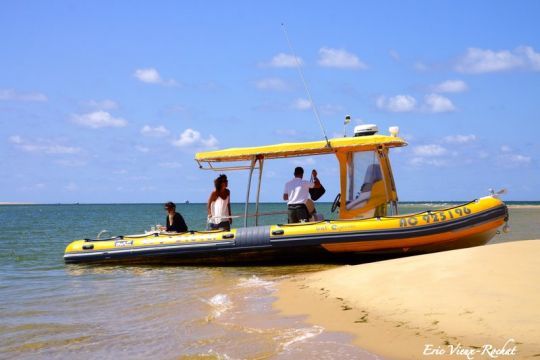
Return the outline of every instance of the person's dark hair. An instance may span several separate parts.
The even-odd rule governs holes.
[[[221,187],[221,186],[223,183],[228,181],[227,176],[224,174],[222,174],[218,176],[214,181],[216,191],[220,191]]]
[[[296,167],[294,171],[294,175],[295,177],[302,176],[303,176],[304,173],[304,169],[301,167]]]
[[[168,202],[164,205],[165,209],[176,209],[176,205],[172,202]]]

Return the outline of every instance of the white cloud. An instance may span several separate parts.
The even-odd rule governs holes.
[[[452,135],[444,137],[444,141],[447,143],[463,144],[475,141],[477,138],[475,135],[471,134],[467,135]]]
[[[441,156],[447,154],[447,149],[439,145],[435,144],[430,144],[428,145],[423,145],[417,146],[413,148],[413,153],[418,156],[427,157],[432,157]]]
[[[278,129],[274,132],[278,135],[289,136],[293,137],[298,135],[298,131],[294,129]]]
[[[148,192],[155,191],[156,189],[156,187],[151,185],[145,185],[147,186],[143,186],[139,188],[139,191]]]
[[[421,106],[417,106],[417,101],[413,96],[400,94],[395,96],[387,97],[383,95],[378,97],[375,102],[376,105],[379,109],[391,112],[407,112],[420,111],[436,113],[447,112],[453,111],[456,109],[451,100],[443,96],[436,94],[429,94],[424,97],[424,101]]]
[[[536,53],[532,47],[528,46],[521,46],[513,50],[504,50],[496,51],[488,49],[468,48],[465,54],[461,56],[455,64],[454,69],[459,72],[476,74],[483,73],[506,71],[517,69],[537,71],[540,71],[540,53]]]
[[[85,166],[86,164],[86,162],[82,160],[72,159],[61,159],[63,160],[59,160],[55,161],[55,163],[62,166],[71,167],[78,167]]]
[[[252,109],[259,112],[276,112],[283,111],[289,108],[293,107],[293,106],[289,104],[289,105],[278,102],[268,101],[266,101],[262,103],[253,107]]]
[[[159,163],[158,165],[163,168],[174,169],[182,167],[182,164],[178,162],[161,162],[163,163]]]
[[[65,187],[65,191],[66,190],[71,192],[76,191],[79,189],[78,185],[73,182],[68,183]]]
[[[288,84],[282,79],[278,78],[264,78],[266,79],[261,79],[256,82],[255,85],[257,89],[264,90],[282,91],[287,90],[290,88]]]
[[[509,51],[505,50],[496,52],[496,51],[473,48],[469,48],[464,56],[461,57],[455,67],[458,72],[469,73],[480,73],[502,71],[511,69],[516,67],[521,66],[521,59]]]
[[[416,139],[416,136],[411,133],[403,132],[402,133],[400,129],[400,133],[399,136],[407,141],[411,141]],[[395,148],[394,151],[399,149],[403,149],[401,148]]]
[[[479,150],[477,154],[478,158],[483,159],[485,159],[489,157],[490,156],[489,152],[488,152],[484,150]]]
[[[211,81],[207,81],[205,82],[197,83],[192,85],[195,89],[203,91],[215,91],[220,89],[220,85],[218,83]]]
[[[161,83],[162,79],[159,73],[156,69],[152,68],[148,68],[144,69],[137,69],[134,74],[135,77],[139,80],[143,82],[150,83]]]
[[[185,106],[181,105],[175,105],[166,109],[166,113],[170,113],[172,114],[177,113],[181,113],[188,114],[189,112],[189,108]]]
[[[350,53],[343,49],[339,49],[329,48],[324,47],[319,50],[319,56],[318,65],[325,67],[345,68],[356,69],[366,69],[367,65],[360,60],[356,55]]]
[[[33,185],[19,187],[19,190],[26,191],[31,191],[40,190],[46,188],[46,185],[43,183],[34,183],[36,184],[31,184]]]
[[[297,166],[306,166],[315,165],[316,163],[315,159],[312,157],[307,157],[303,158],[300,158],[291,160],[291,163]],[[303,175],[306,175],[306,170],[304,169],[305,170],[305,174]],[[308,173],[311,174],[311,172]]]
[[[529,165],[533,159],[531,157],[520,154],[506,152],[499,155],[497,158],[498,163],[504,167],[508,168],[512,168]]]
[[[99,101],[97,100],[89,100],[85,102],[83,102],[83,105],[90,108],[100,110],[111,110],[116,109],[118,108],[118,104],[114,101],[109,99]]]
[[[419,72],[425,72],[429,70],[429,66],[421,62],[416,62],[414,65],[414,69]]]
[[[22,138],[18,135],[14,135],[14,136],[9,137],[9,141],[14,144],[22,144],[23,142]]]
[[[293,55],[282,53],[280,53],[276,55],[267,63],[263,64],[263,65],[272,67],[283,68],[287,68],[296,67],[298,63],[299,64],[302,65],[303,61],[300,57],[296,57],[296,62],[295,60],[295,56]]]
[[[526,156],[519,154],[514,154],[509,157],[509,160],[514,163],[520,163],[527,164],[531,162],[532,158],[528,156]]]
[[[376,106],[380,109],[392,112],[410,112],[416,109],[416,99],[409,95],[397,95],[389,98],[383,96],[379,96],[376,101]]]
[[[188,128],[181,133],[178,140],[173,141],[172,145],[179,147],[188,147],[192,146],[199,147],[211,148],[217,146],[218,141],[213,135],[209,135],[206,139],[202,137],[201,133],[199,131]]]
[[[171,85],[171,86],[177,84],[174,79],[170,79],[166,80],[162,78],[158,71],[154,68],[144,68],[142,69],[136,69],[133,75],[139,80],[143,82],[152,84]]]
[[[392,49],[390,49],[389,52],[390,57],[395,61],[400,61],[400,55],[396,50]]]
[[[422,157],[413,157],[409,162],[411,165],[416,166],[421,166],[426,165],[440,167],[447,165],[447,162],[443,159],[424,158]]]
[[[13,89],[0,89],[0,100],[7,101],[15,101],[38,102],[44,102],[48,100],[47,96],[41,93],[35,92],[19,92]]]
[[[466,91],[468,88],[467,84],[464,81],[460,80],[447,80],[432,87],[432,91],[436,93],[457,93]]]
[[[451,100],[441,95],[435,94],[429,94],[424,97],[424,109],[429,112],[437,113],[446,112],[451,112],[457,110]]]
[[[343,112],[343,108],[339,105],[328,104],[324,104],[317,107],[317,109],[321,114],[328,115],[334,115],[338,113]],[[297,98],[289,107],[296,110],[304,111],[312,109],[311,102],[307,99],[301,98]]]
[[[339,113],[343,113],[344,110],[342,106],[338,105],[328,104],[324,104],[319,107],[320,112],[325,115],[334,115]]]
[[[136,176],[131,176],[127,178],[128,180],[133,181],[143,181],[150,180],[150,177],[143,175],[134,175]]]
[[[140,152],[145,153],[147,153],[151,150],[149,148],[141,145],[135,145],[135,149],[139,151]]]
[[[106,127],[123,127],[127,125],[127,121],[122,118],[117,118],[113,117],[110,113],[105,111],[100,110],[94,112],[83,114],[76,114],[72,115],[72,121],[77,124],[83,126],[95,129]]]
[[[413,147],[413,152],[414,156],[408,162],[413,166],[429,166],[442,167],[448,165],[448,161],[444,156],[449,154],[449,151],[445,148],[437,144],[427,144],[429,145],[424,145]]]
[[[502,167],[509,168],[513,168],[530,164],[532,160],[532,157],[516,153],[510,146],[506,145],[502,145],[500,149],[501,153],[497,157],[497,161]]]
[[[532,47],[528,46],[523,46],[517,49],[517,51],[525,57],[527,64],[532,70],[536,71],[540,71],[540,53],[536,53]]]
[[[162,125],[156,127],[152,127],[148,125],[146,125],[141,128],[140,133],[145,136],[156,137],[163,137],[169,135],[170,131]]]
[[[309,110],[311,107],[311,103],[309,100],[301,98],[297,98],[292,105],[292,108],[299,110]]]
[[[53,141],[44,139],[40,139],[33,141],[27,140],[18,135],[14,135],[9,138],[9,142],[13,144],[19,149],[28,152],[37,153],[41,153],[53,155],[62,154],[73,154],[81,152],[81,148],[68,146],[58,144]]]
[[[277,178],[278,173],[276,171],[268,170],[270,171],[266,170],[268,171],[264,171],[263,176],[266,178],[272,179]]]

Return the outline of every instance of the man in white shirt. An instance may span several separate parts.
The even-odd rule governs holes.
[[[287,201],[288,209],[288,223],[297,223],[303,221],[308,221],[309,215],[307,208],[305,204],[308,199],[310,199],[309,189],[322,187],[318,179],[316,170],[312,171],[313,182],[302,180],[304,172],[303,167],[296,167],[294,173],[294,178],[285,184],[283,196],[283,200]]]

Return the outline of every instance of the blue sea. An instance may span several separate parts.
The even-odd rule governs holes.
[[[162,204],[73,204],[69,205],[0,205],[0,294],[0,358],[35,359],[39,358],[114,359],[300,359],[377,359],[375,355],[353,346],[351,335],[326,331],[322,326],[308,324],[303,317],[285,317],[272,308],[277,282],[294,274],[324,270],[338,265],[322,264],[252,267],[111,266],[65,265],[62,258],[66,245],[75,239],[94,237],[104,229],[113,235],[139,233],[166,220]],[[540,202],[510,202],[510,233],[497,235],[491,243],[525,239],[540,238]],[[180,204],[177,209],[183,215],[191,229],[204,229],[206,216],[205,204]],[[408,213],[446,206],[450,203],[406,203],[401,205],[401,212]],[[279,212],[284,210],[284,204],[261,204],[260,212]],[[287,215],[277,214],[263,218],[262,223],[284,223]],[[329,203],[318,204],[318,211],[332,219]],[[243,214],[243,204],[233,204],[233,214]],[[236,218],[234,227],[243,221]]]

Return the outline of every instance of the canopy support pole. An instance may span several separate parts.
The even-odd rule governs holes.
[[[253,157],[251,161],[248,183],[247,188],[246,199],[244,215],[244,227],[248,227],[247,226],[248,219],[247,219],[249,204],[250,191],[253,172],[256,162],[256,157]]]
[[[387,166],[386,168],[387,163],[385,157],[384,149],[380,146],[376,153],[378,162],[382,173],[382,178],[385,190],[386,203],[387,203],[391,200],[391,196],[389,193],[389,185],[387,177],[388,177]]]
[[[259,161],[259,169],[258,184],[256,200],[255,219],[255,225],[258,226],[259,212],[259,200],[262,177],[263,168],[264,158],[260,158]]]

